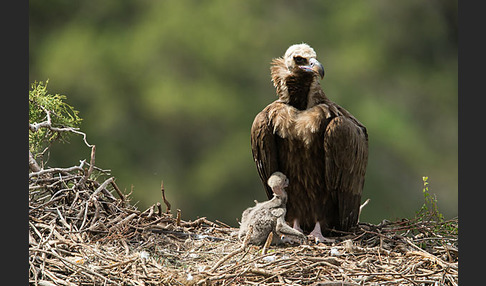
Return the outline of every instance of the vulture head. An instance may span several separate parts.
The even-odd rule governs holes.
[[[298,72],[299,70],[317,75],[322,79],[324,76],[324,69],[321,63],[316,59],[317,55],[313,48],[303,42],[302,44],[296,44],[289,47],[285,53],[284,57],[284,61],[286,66],[290,72]]]

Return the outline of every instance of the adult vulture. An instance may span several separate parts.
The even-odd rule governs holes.
[[[320,242],[330,241],[323,236],[333,230],[347,231],[357,224],[368,155],[368,137],[366,127],[346,110],[328,99],[322,89],[319,82],[324,76],[324,68],[316,58],[316,52],[308,45],[303,43],[290,46],[283,57],[273,59],[271,67],[271,77],[279,98],[257,113],[251,128],[251,145],[256,167],[269,199],[273,197],[273,192],[266,182],[274,172],[279,171],[289,178],[287,210],[286,219],[294,228],[312,236]]]

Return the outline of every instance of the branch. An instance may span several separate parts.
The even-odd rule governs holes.
[[[166,206],[167,207],[166,212],[168,215],[171,211],[171,205],[168,201],[165,196],[165,190],[164,185],[162,180],[161,184],[161,188],[162,196],[164,203]]]
[[[34,158],[33,155],[29,149],[29,169],[34,172],[38,172],[42,170]]]
[[[126,199],[124,195],[121,191],[117,185],[114,180],[111,182],[111,186],[112,185],[119,196],[122,202],[122,206],[123,204],[124,206]]]
[[[92,145],[92,147],[89,167],[88,170],[80,181],[79,184],[79,185],[83,185],[89,178],[93,171],[94,166],[95,162],[95,154],[96,146],[94,145]]]
[[[67,173],[75,171],[83,171],[83,165],[85,164],[85,160],[81,160],[79,166],[75,166],[67,168],[51,168],[30,173],[29,175],[29,179],[33,177],[38,177],[44,174],[51,173],[58,173],[65,172]],[[30,161],[29,164],[30,166]]]
[[[98,196],[98,194],[110,184],[113,182],[114,178],[115,177],[111,177],[106,180],[91,194],[90,199],[90,200],[96,196]]]
[[[370,199],[368,198],[364,203],[360,205],[359,210],[358,217],[358,221],[359,223],[359,219],[363,208],[369,203]]]
[[[273,232],[274,231],[270,232],[266,240],[262,249],[262,255],[265,255],[267,252],[273,239]]]
[[[57,132],[70,132],[78,134],[83,136],[83,140],[86,145],[91,148],[93,145],[89,144],[86,139],[87,135],[79,130],[79,128],[69,127],[60,128],[52,126],[50,111],[45,109],[44,107],[40,106],[40,107],[46,114],[47,120],[39,123],[29,123],[29,128],[32,132],[36,132],[41,128],[47,128],[52,131]]]

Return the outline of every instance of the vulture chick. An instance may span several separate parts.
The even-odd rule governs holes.
[[[286,176],[279,172],[275,172],[268,180],[268,184],[273,192],[273,198],[267,201],[260,203],[256,203],[256,205],[245,210],[242,215],[241,223],[238,236],[241,240],[246,234],[250,225],[254,226],[249,242],[256,245],[263,244],[271,232],[274,234],[272,243],[275,244],[282,242],[300,242],[306,239],[304,234],[287,225],[284,218],[286,213],[285,205],[287,201],[287,195],[284,189],[288,186],[288,180]]]
[[[273,196],[271,188],[265,184],[271,174],[278,171],[287,175],[290,181],[287,191],[288,197],[286,219],[294,228],[312,236],[319,242],[328,241],[322,234],[329,235],[331,230],[349,231],[357,224],[361,197],[364,181],[368,155],[368,137],[366,127],[346,110],[328,99],[321,88],[319,81],[324,77],[324,69],[313,48],[304,43],[290,46],[282,57],[273,60],[271,66],[271,76],[278,98],[257,114],[251,128],[251,144],[253,157],[260,177],[269,199]]]

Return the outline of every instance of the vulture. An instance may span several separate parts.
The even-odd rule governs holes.
[[[246,236],[249,226],[253,226],[253,231],[249,239],[250,243],[258,245],[264,243],[271,232],[274,232],[272,244],[287,243],[297,243],[305,240],[306,238],[302,233],[286,224],[285,219],[287,196],[285,189],[288,185],[288,178],[280,172],[275,172],[268,180],[268,186],[273,190],[273,196],[270,200],[260,203],[256,202],[256,206],[248,208],[243,212],[240,227],[238,234],[239,240]]]
[[[330,100],[323,91],[319,82],[324,76],[324,69],[313,48],[303,43],[290,46],[282,57],[273,59],[271,63],[271,76],[278,98],[256,115],[251,128],[251,148],[257,170],[269,200],[273,195],[272,190],[266,183],[270,176],[277,171],[286,174],[289,180],[287,189],[286,220],[293,228],[311,236],[318,242],[327,242],[332,240],[324,237],[334,230],[347,232],[357,225],[368,157],[368,137],[366,127],[345,109]]]

